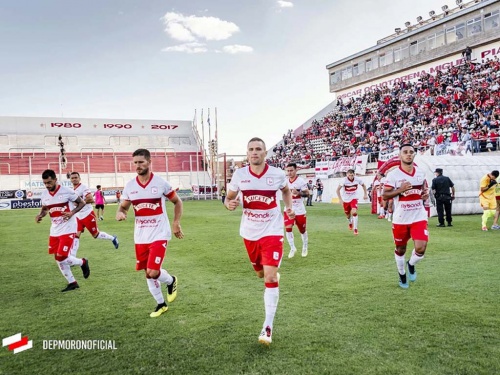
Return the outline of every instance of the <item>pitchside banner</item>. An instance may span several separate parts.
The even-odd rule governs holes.
[[[26,190],[0,190],[0,199],[25,199],[26,197]]]
[[[316,179],[327,179],[333,177],[336,173],[346,172],[350,169],[354,169],[357,175],[366,175],[366,170],[368,158],[368,155],[358,155],[360,156],[346,157],[342,157],[334,161],[328,161],[316,162],[315,172],[316,176]]]
[[[16,209],[35,208],[41,208],[42,204],[40,199],[30,199],[28,200],[15,200],[11,201],[11,209]]]
[[[11,201],[1,201],[0,204],[0,210],[11,209]]]

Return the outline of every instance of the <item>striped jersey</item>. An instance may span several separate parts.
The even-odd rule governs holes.
[[[43,191],[41,198],[42,206],[47,207],[51,221],[50,236],[56,237],[67,234],[72,234],[77,232],[77,221],[75,215],[67,220],[62,214],[69,212],[76,207],[74,201],[78,199],[78,195],[72,189],[58,185],[54,192],[47,190]]]
[[[88,194],[92,194],[90,189],[85,185],[81,183],[75,187],[74,188],[75,193],[85,202],[85,198]],[[83,219],[87,217],[92,211],[93,210],[92,205],[92,204],[88,203],[90,204],[85,204],[85,205],[76,215],[79,219]]]
[[[292,203],[293,203],[292,207],[296,215],[305,215],[306,211],[305,206],[303,202],[303,198],[300,195],[300,192],[308,190],[307,184],[306,180],[301,177],[296,176],[295,181],[288,180],[288,185],[290,190],[294,189],[298,191],[299,195],[292,195]]]
[[[357,199],[358,197],[358,187],[365,184],[364,183],[359,177],[354,176],[353,180],[352,181],[347,177],[345,177],[342,181],[339,186],[341,186],[341,197],[344,202],[348,203],[352,201],[353,199]]]
[[[137,244],[149,244],[156,241],[171,239],[171,230],[169,220],[166,211],[166,199],[172,197],[175,193],[170,184],[163,179],[151,173],[151,177],[146,184],[142,184],[137,177],[127,183],[122,193],[122,198],[131,202],[135,213],[135,219],[134,242]]]
[[[422,198],[422,191],[427,185],[425,178],[425,174],[419,170],[416,166],[414,166],[413,173],[409,174],[401,169],[400,167],[396,168],[387,174],[385,184],[386,186],[398,189],[404,182],[409,181],[412,185],[411,189],[393,198],[394,206],[392,222],[395,224],[409,224],[420,221],[427,221],[428,217]]]
[[[277,197],[277,192],[287,186],[287,179],[283,170],[270,166],[266,164],[264,171],[258,176],[251,171],[249,166],[237,169],[234,174],[228,187],[231,191],[239,192],[243,212],[240,227],[240,235],[244,238],[248,240],[254,241],[267,236],[283,235],[284,229],[283,218]]]

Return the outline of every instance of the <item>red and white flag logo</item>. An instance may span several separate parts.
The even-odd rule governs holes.
[[[21,337],[21,333],[19,333],[12,336],[4,338],[2,341],[2,345],[3,347],[8,346],[8,349],[14,352],[14,354],[24,351],[33,347],[33,343],[32,340],[27,341],[29,340],[27,336],[23,337]]]

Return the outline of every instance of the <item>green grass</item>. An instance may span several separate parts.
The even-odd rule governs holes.
[[[82,288],[68,293],[59,293],[66,283],[52,257],[47,254],[49,219],[35,225],[36,210],[0,211],[0,334],[2,338],[21,332],[32,340],[35,348],[16,354],[0,347],[0,374],[300,374],[499,374],[500,368],[499,231],[481,232],[479,216],[455,216],[453,228],[435,228],[436,218],[429,220],[430,240],[425,259],[417,265],[418,279],[405,291],[398,287],[390,223],[368,213],[368,206],[361,206],[359,237],[352,236],[339,205],[317,204],[308,212],[309,256],[287,259],[288,245],[281,269],[280,298],[271,348],[260,347],[256,340],[264,318],[262,280],[256,278],[239,235],[240,212],[230,213],[217,201],[187,201],[182,222],[185,240],[171,239],[166,258],[165,267],[179,278],[179,295],[167,313],[156,319],[148,318],[156,304],[149,292],[142,272],[136,272],[133,245],[133,220],[119,223],[113,220],[115,207],[107,205],[105,221],[99,222],[100,230],[119,235],[121,249],[115,250],[109,241],[93,240],[87,232],[83,235],[78,255],[90,258],[91,277],[84,281],[79,268],[73,270]],[[118,349],[113,351],[81,350],[42,350],[42,340],[114,340]],[[301,246],[300,237],[295,230],[296,244]]]

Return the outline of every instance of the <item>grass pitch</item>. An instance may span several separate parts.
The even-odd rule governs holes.
[[[170,241],[165,264],[166,268],[179,278],[179,294],[167,313],[156,319],[148,317],[156,304],[149,292],[142,272],[136,272],[133,245],[133,217],[125,222],[114,222],[115,206],[107,205],[104,220],[98,223],[101,230],[119,236],[120,248],[115,250],[110,241],[95,240],[87,233],[83,233],[78,257],[89,257],[91,276],[85,281],[78,268],[72,269],[80,285],[80,290],[60,293],[66,282],[52,257],[47,254],[49,219],[35,225],[36,210],[0,211],[0,299],[1,303],[0,334],[3,339],[19,332],[33,340],[33,348],[15,355],[5,347],[0,348],[0,374],[287,374],[427,374],[500,374],[500,248],[500,231],[481,232],[479,216],[455,216],[453,228],[435,228],[436,218],[429,219],[430,239],[425,259],[417,265],[418,279],[405,291],[398,287],[390,223],[370,215],[368,205],[360,207],[359,236],[354,237],[349,230],[340,205],[318,204],[308,209],[309,257],[300,257],[301,235],[294,231],[298,254],[292,259],[287,258],[289,248],[286,244],[281,270],[280,298],[271,348],[259,346],[257,339],[264,317],[262,280],[256,278],[239,235],[240,210],[233,213],[226,211],[218,201],[187,201],[182,224],[186,239]],[[43,350],[43,340],[114,340],[117,350]]]

